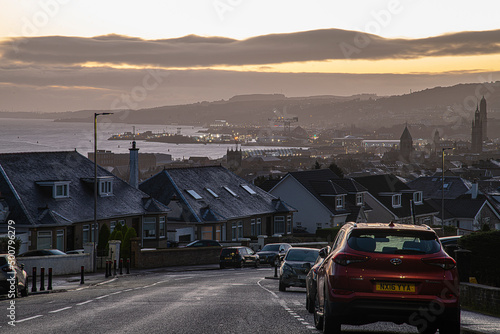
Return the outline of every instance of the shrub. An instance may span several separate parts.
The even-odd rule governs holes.
[[[99,232],[99,237],[98,241],[97,250],[99,256],[106,256],[108,252],[108,241],[110,236],[110,232],[109,228],[106,224],[102,224],[101,228]]]
[[[479,283],[493,286],[500,287],[500,259],[497,254],[500,254],[500,231],[496,230],[492,231],[480,231],[464,236],[458,240],[461,247],[471,251],[471,274],[477,278]]]
[[[10,238],[8,237],[4,237],[0,238],[0,252],[3,253],[9,253],[9,242]],[[15,256],[18,255],[20,247],[22,242],[21,239],[17,238],[14,239],[14,244],[10,246],[14,246],[15,250]]]
[[[334,241],[337,234],[341,227],[332,227],[334,228],[330,228],[318,229],[316,232],[316,236],[329,242],[333,242]]]
[[[133,238],[137,237],[137,234],[134,228],[128,228],[126,233],[123,239],[123,242],[121,246],[121,258],[126,259],[131,257],[131,243],[130,239]]]

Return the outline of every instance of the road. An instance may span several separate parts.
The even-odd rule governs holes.
[[[302,333],[320,333],[314,328],[313,317],[305,310],[305,289],[297,288],[290,288],[285,292],[278,292],[278,280],[267,279],[275,274],[272,268],[244,268],[176,273],[153,272],[146,275],[124,276],[99,285],[91,286],[68,292],[29,296],[15,300],[15,326],[9,326],[7,315],[10,300],[0,300],[0,332],[19,333],[171,333],[285,333],[289,334]],[[364,326],[343,326],[343,330],[350,333],[418,333],[413,326],[378,323]]]

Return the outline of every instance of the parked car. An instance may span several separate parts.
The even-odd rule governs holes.
[[[66,252],[66,254],[70,255],[71,254],[84,254],[85,252],[85,250],[83,249],[78,249],[74,250],[71,250]]]
[[[280,260],[280,255],[283,256],[292,246],[286,243],[272,243],[266,245],[259,251],[257,253],[259,256],[262,264],[269,264],[273,266],[279,266]]]
[[[317,270],[324,260],[329,253],[331,248],[328,246],[320,249],[318,258],[315,263],[311,268],[306,276],[306,308],[310,313],[314,313],[314,304],[316,297],[316,286]]]
[[[185,247],[222,247],[222,246],[218,241],[214,240],[196,240],[186,245]]]
[[[23,257],[42,256],[61,255],[65,255],[67,254],[57,249],[42,249],[40,250],[34,250],[28,251],[17,256],[19,257]]]
[[[247,247],[243,246],[236,246],[234,247],[227,247],[222,249],[220,255],[220,268],[223,269],[229,266],[236,267],[250,266],[259,267],[260,261],[259,256],[251,249]]]
[[[458,236],[451,236],[439,238],[440,241],[444,249],[450,256],[454,258],[456,256],[455,255],[454,251],[460,248],[458,244],[458,240],[463,236],[460,235]]]
[[[24,265],[18,263],[14,256],[7,254],[0,254],[0,294],[8,294],[10,299],[11,297],[28,296],[28,289],[27,274],[24,270]],[[12,281],[14,283],[12,286]]]
[[[280,268],[279,291],[286,291],[286,288],[290,286],[301,287],[306,287],[306,276],[311,268],[317,260],[319,255],[319,250],[312,248],[292,247],[287,251]]]
[[[332,251],[318,269],[317,284],[317,293],[314,312],[315,328],[322,329],[324,333],[341,333],[341,324],[359,325],[381,321],[388,321],[400,324],[407,323],[416,327],[420,333],[434,333],[439,329],[440,333],[460,333],[459,279],[455,261],[442,249],[435,231],[426,225],[346,223],[340,230],[332,247]]]

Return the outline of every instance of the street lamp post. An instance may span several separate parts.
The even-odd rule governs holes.
[[[97,120],[98,116],[105,115],[110,115],[114,113],[105,112],[103,113],[95,113],[94,116],[94,221],[93,223],[94,233],[91,233],[93,238],[94,244],[94,252],[93,271],[96,272],[97,268],[97,244],[98,236],[97,213],[97,197],[98,193],[97,170]]]
[[[442,192],[441,212],[442,228],[442,232],[444,236],[444,207],[445,209],[444,200],[444,185],[445,171],[444,167],[445,163],[445,156],[444,152],[447,150],[453,149],[451,148],[442,148]]]

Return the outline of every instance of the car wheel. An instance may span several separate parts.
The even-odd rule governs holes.
[[[279,291],[285,292],[286,290],[286,286],[281,280],[280,278],[279,283]]]
[[[23,289],[21,291],[21,296],[24,297],[28,296],[28,287],[25,285]],[[27,282],[26,283],[27,285]]]
[[[460,332],[460,309],[452,314],[444,317],[443,318],[440,322],[439,331],[439,333],[450,334],[459,334]]]
[[[340,334],[341,332],[341,323],[339,318],[331,314],[328,304],[325,300],[323,318],[323,333],[336,334]]]
[[[225,265],[221,264],[220,265],[220,269],[225,269]]]
[[[322,317],[319,313],[319,297],[317,293],[316,296],[314,306],[314,314],[313,312],[314,319],[314,323],[315,327],[319,330],[322,330],[323,328],[323,315]]]
[[[15,291],[14,289],[15,298],[18,298],[22,296],[21,291],[19,287],[18,279],[16,277],[15,282]]]
[[[307,309],[309,313],[314,313],[315,306],[314,305],[314,296],[312,296],[308,295],[307,297],[306,295],[306,309]]]
[[[273,263],[274,267],[279,267],[280,261],[279,262],[279,258],[277,255],[274,259]]]
[[[244,266],[244,260],[241,260],[239,264],[239,268],[243,268]]]
[[[260,266],[260,262],[261,261],[257,260],[255,262],[255,268],[258,268]]]

